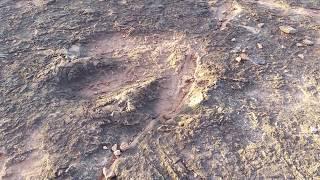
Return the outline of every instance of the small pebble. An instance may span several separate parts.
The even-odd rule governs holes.
[[[257,25],[259,28],[263,28],[264,24],[265,23],[260,23]]]
[[[297,43],[296,46],[299,47],[303,47],[304,45],[300,43]]]
[[[103,174],[106,180],[108,180],[113,178],[117,175],[114,173],[115,172],[111,170],[109,173],[108,170],[105,166],[103,169]]]
[[[104,150],[108,150],[108,147],[107,146],[103,146],[103,148]]]
[[[298,54],[298,57],[302,59],[304,59],[304,55],[302,54]]]
[[[263,48],[262,44],[258,43],[257,42],[257,46],[260,50],[261,49]]]
[[[250,60],[250,59],[247,54],[243,53],[241,53],[240,56],[242,60]]]
[[[119,150],[117,150],[112,153],[116,156],[120,156],[121,155],[121,151]]]
[[[283,32],[287,34],[293,34],[297,33],[297,30],[294,28],[290,26],[279,26],[279,29]]]
[[[241,62],[242,60],[243,59],[239,56],[238,58],[237,56],[235,60],[238,62]]]
[[[129,148],[129,144],[126,142],[122,142],[120,145],[120,149],[123,153],[125,151]]]
[[[232,38],[231,41],[234,42],[236,41],[236,38]]]
[[[118,149],[117,148],[117,144],[114,144],[111,149],[113,152],[117,151]]]

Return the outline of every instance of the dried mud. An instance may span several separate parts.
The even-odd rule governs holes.
[[[166,0],[162,1],[148,0],[109,0],[105,1],[59,0],[1,0],[0,9],[0,42],[0,179],[131,179],[320,179],[320,105],[319,101],[320,35],[320,3],[315,0],[232,0]],[[111,147],[128,142],[128,147],[121,151],[121,156],[115,156]],[[295,33],[283,33],[279,26],[289,26],[296,29]]]

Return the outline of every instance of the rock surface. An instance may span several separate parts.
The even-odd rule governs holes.
[[[208,179],[319,179],[320,173],[319,104],[320,76],[319,46],[320,32],[320,2],[313,0],[199,0],[124,0],[59,0],[2,0],[0,7],[0,180],[33,179]]]

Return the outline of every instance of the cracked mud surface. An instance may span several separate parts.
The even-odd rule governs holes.
[[[36,0],[18,1],[1,0],[0,5],[0,37],[0,179],[106,179],[104,172],[117,179],[320,179],[320,105],[319,101],[320,25],[320,3],[315,0],[190,0],[186,1],[174,0],[157,1],[151,0],[94,1],[70,0]],[[129,146],[118,156],[113,155],[112,147],[127,142]],[[294,27],[295,33],[284,33],[279,26]]]

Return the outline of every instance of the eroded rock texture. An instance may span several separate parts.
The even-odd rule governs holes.
[[[1,0],[0,5],[0,170],[0,179],[165,179],[256,179],[260,178],[299,179],[316,179],[320,177],[320,105],[319,101],[320,79],[320,2],[315,0],[124,0]]]

